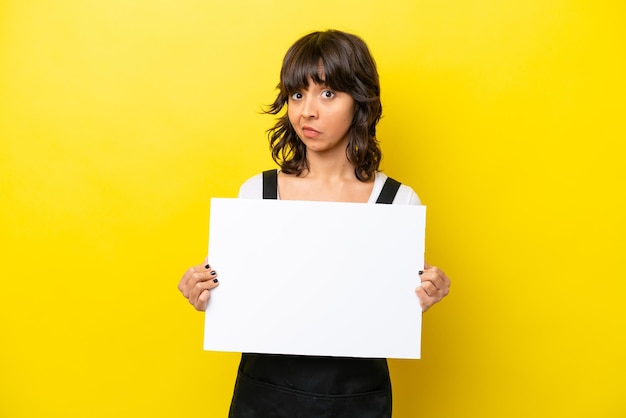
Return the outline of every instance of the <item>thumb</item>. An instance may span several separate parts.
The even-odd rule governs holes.
[[[425,259],[424,262],[424,269],[430,269],[432,267]]]

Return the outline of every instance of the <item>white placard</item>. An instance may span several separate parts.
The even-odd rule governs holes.
[[[415,289],[420,283],[418,272],[424,266],[425,206],[270,200],[211,198],[209,261],[218,272],[220,285],[212,291],[205,318],[204,350],[284,354],[390,358],[419,358],[421,341],[421,309]]]

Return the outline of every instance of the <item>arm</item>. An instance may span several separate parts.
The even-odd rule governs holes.
[[[204,264],[199,265],[189,268],[185,273],[178,284],[178,288],[183,295],[196,310],[205,311],[207,307],[210,296],[210,291],[218,285],[217,273],[207,264],[206,259]],[[262,198],[262,174],[259,174],[245,181],[240,188],[238,198]]]
[[[424,313],[432,306],[440,301],[449,294],[450,281],[444,272],[438,268],[425,263],[424,271],[419,271],[421,282],[415,291],[420,300],[420,304]],[[421,204],[420,200],[416,193],[408,186],[402,185],[397,194],[394,203],[402,204],[417,205]]]

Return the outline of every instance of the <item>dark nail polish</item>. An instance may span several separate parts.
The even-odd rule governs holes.
[[[210,273],[212,276],[216,275],[216,272],[215,271],[211,271]]]
[[[213,280],[214,283],[218,283],[218,279],[216,278],[214,279]]]
[[[421,275],[425,272],[421,271],[418,271],[420,272],[417,274]]]
[[[208,265],[207,263],[204,267],[206,268],[204,269],[209,269],[210,267],[209,263]]]

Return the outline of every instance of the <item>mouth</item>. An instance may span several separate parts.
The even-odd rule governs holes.
[[[301,129],[304,136],[308,138],[313,138],[317,137],[320,133],[320,132],[313,128],[309,126],[303,126]]]

